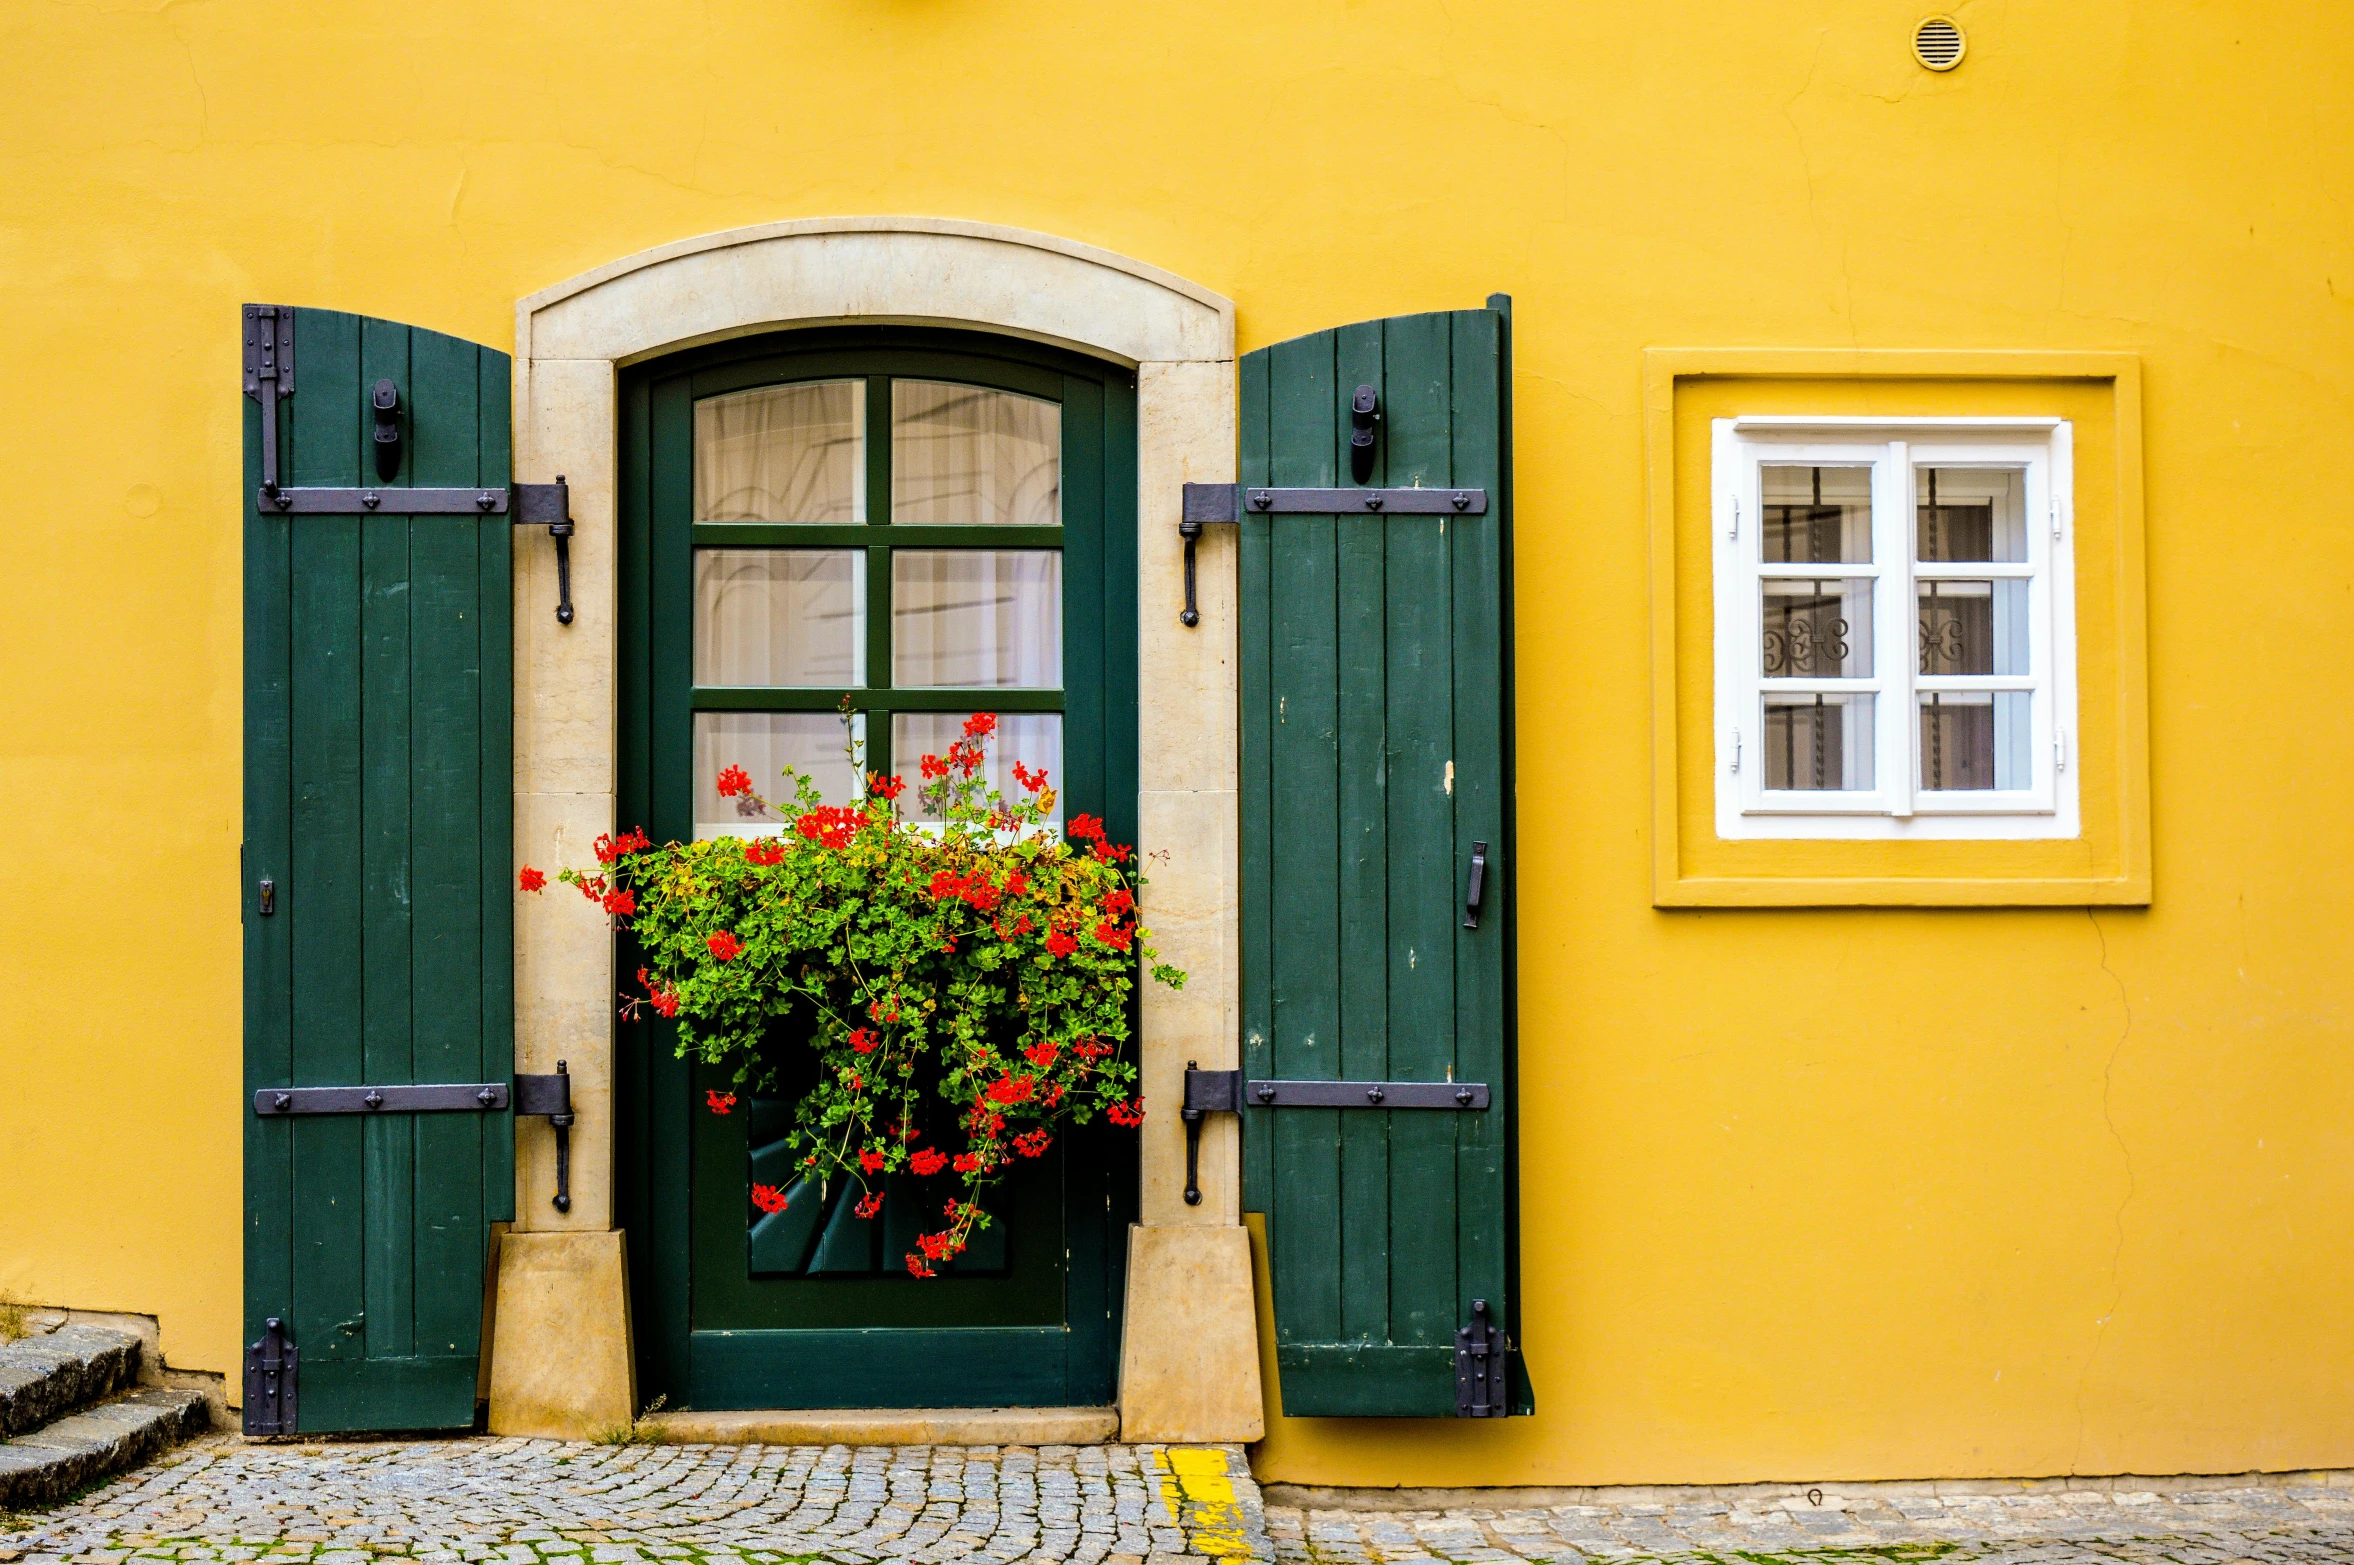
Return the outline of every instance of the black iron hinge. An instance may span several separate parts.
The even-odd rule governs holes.
[[[1459,1417],[1485,1418],[1509,1416],[1511,1410],[1508,1383],[1510,1348],[1505,1333],[1490,1320],[1488,1302],[1484,1299],[1473,1300],[1471,1321],[1456,1332],[1456,1410]]]
[[[1238,522],[1245,514],[1356,515],[1485,515],[1489,507],[1488,491],[1477,487],[1453,488],[1392,487],[1386,488],[1317,488],[1185,483],[1179,530],[1184,550],[1185,605],[1178,618],[1189,628],[1199,624],[1196,590],[1196,549],[1205,524]]]
[[[1242,1071],[1207,1071],[1188,1061],[1180,1117],[1187,1135],[1187,1173],[1184,1199],[1188,1205],[1199,1205],[1198,1148],[1202,1119],[1210,1112],[1240,1113],[1245,1107],[1484,1111],[1491,1106],[1491,1091],[1487,1083],[1246,1079]]]
[[[287,1339],[281,1318],[268,1318],[263,1338],[250,1345],[245,1358],[243,1431],[247,1436],[297,1433],[299,1348]]]

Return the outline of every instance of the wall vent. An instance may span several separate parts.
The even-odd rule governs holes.
[[[1965,34],[1951,16],[1937,15],[1926,18],[1917,24],[1912,41],[1913,52],[1918,63],[1929,70],[1941,72],[1951,70],[1961,62],[1966,48]]]

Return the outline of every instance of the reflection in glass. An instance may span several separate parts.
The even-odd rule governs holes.
[[[1836,467],[1768,465],[1760,467],[1763,560],[1768,563],[1869,563],[1872,559],[1871,467],[1865,466]]]
[[[1016,761],[1033,771],[1045,770],[1058,795],[1050,818],[1063,819],[1062,714],[999,714],[995,736],[987,744],[986,777],[1009,801],[1027,796],[1011,773]],[[893,715],[893,770],[907,779],[907,790],[899,802],[909,819],[934,819],[915,797],[922,785],[921,758],[926,755],[945,756],[961,734],[969,713],[898,713]]]
[[[848,525],[864,522],[864,380],[844,380],[765,387],[697,401],[695,405],[694,515],[697,520]]]
[[[1916,470],[1916,549],[1920,562],[2024,562],[2027,558],[2023,470],[2011,469],[1920,468]]]
[[[2032,786],[2030,721],[2033,695],[2023,692],[1944,692],[1919,696],[1920,742],[1920,786],[1926,790],[2024,789]]]
[[[1868,791],[1874,787],[1873,698],[1870,694],[1767,694],[1764,703],[1764,741],[1765,787],[1769,789]]]
[[[2029,583],[2022,578],[1993,580],[1929,580],[1917,584],[1919,670],[1924,675],[2027,674],[2030,664],[2027,606]]]
[[[833,687],[861,685],[865,680],[865,550],[697,550],[695,558],[694,682],[699,685],[798,686]]]
[[[892,522],[904,525],[1060,525],[1061,408],[1058,404],[1012,393],[964,385],[895,379],[891,386]]]
[[[781,829],[783,820],[751,799],[720,796],[716,778],[727,766],[739,766],[750,776],[755,793],[788,806],[794,795],[794,783],[782,775],[788,766],[815,778],[827,803],[848,803],[858,795],[858,780],[845,749],[848,737],[864,738],[864,715],[854,715],[849,731],[836,713],[754,713],[698,712],[694,720],[694,758],[695,838],[699,840],[725,835],[762,835]]]
[[[1812,580],[1775,578],[1762,582],[1763,674],[1770,678],[1869,678],[1872,674],[1872,583],[1870,579]]]
[[[1062,682],[1062,556],[1060,551],[902,550],[892,552],[892,616],[893,684],[902,687],[1058,687]]]

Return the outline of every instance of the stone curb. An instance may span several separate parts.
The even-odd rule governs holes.
[[[60,1419],[34,1433],[0,1445],[0,1509],[53,1503],[95,1480],[145,1460],[208,1427],[209,1417],[204,1396],[197,1390],[160,1388],[138,1391]]]
[[[141,1347],[136,1337],[95,1327],[68,1326],[49,1334],[0,1345],[0,1441],[36,1427],[69,1410],[108,1395],[136,1378]]]

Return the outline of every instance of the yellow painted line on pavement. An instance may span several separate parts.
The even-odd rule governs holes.
[[[1165,1453],[1169,1468],[1163,1479],[1163,1498],[1171,1514],[1186,1532],[1189,1552],[1219,1559],[1249,1558],[1254,1552],[1242,1524],[1242,1518],[1228,1468],[1228,1454],[1217,1449],[1172,1448]]]

